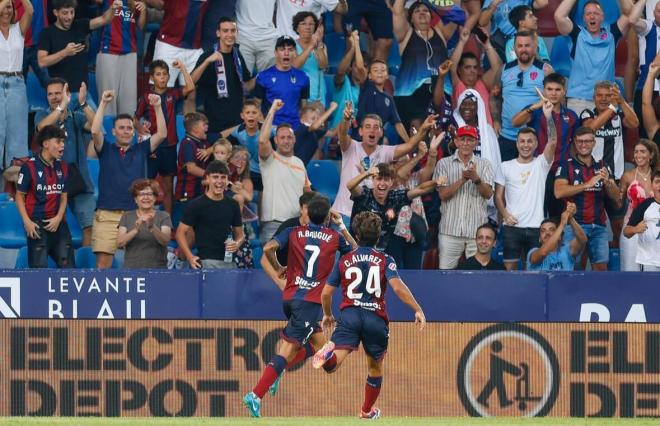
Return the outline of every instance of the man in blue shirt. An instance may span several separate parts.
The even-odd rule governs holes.
[[[574,267],[576,257],[580,254],[587,241],[586,235],[574,218],[577,206],[573,203],[569,202],[561,216],[561,220],[558,224],[555,219],[550,218],[546,219],[541,223],[540,230],[540,239],[541,246],[530,250],[527,257],[527,271],[572,271]],[[567,224],[570,224],[575,236],[570,242],[562,243],[562,234]]]
[[[275,114],[273,125],[278,125],[284,123],[290,124],[294,130],[300,125],[299,108],[305,105],[309,97],[310,83],[306,73],[293,67],[293,59],[295,55],[296,44],[293,38],[286,36],[281,36],[276,40],[275,55],[275,65],[259,73],[256,79],[255,95],[262,100],[262,111],[266,114],[275,99],[281,99],[285,105]]]
[[[516,140],[518,128],[513,125],[512,120],[514,116],[526,106],[538,102],[538,90],[542,91],[544,77],[553,71],[551,66],[536,59],[537,48],[533,32],[523,32],[516,33],[514,41],[514,50],[518,59],[505,65],[501,78],[503,103],[502,108],[500,143],[501,161],[507,161],[517,157]]]
[[[593,88],[596,82],[601,80],[614,81],[615,77],[615,48],[619,39],[627,33],[629,26],[637,23],[645,6],[646,1],[638,1],[633,7],[629,16],[622,14],[617,21],[607,27],[603,27],[604,17],[604,12],[598,0],[588,0],[583,7],[583,15],[584,27],[576,25],[569,16],[577,0],[563,0],[555,11],[554,18],[559,32],[564,35],[570,35],[572,41],[571,58],[573,59],[567,93],[568,99],[567,106],[579,115],[584,109],[593,109],[592,94]]]
[[[129,188],[135,179],[147,177],[147,159],[167,136],[167,128],[161,106],[161,96],[153,94],[149,94],[149,102],[156,112],[157,132],[147,140],[139,143],[133,143],[135,132],[133,124],[133,117],[127,114],[119,114],[115,119],[112,133],[116,139],[114,144],[104,142],[102,124],[106,106],[115,96],[114,91],[108,90],[103,92],[100,104],[92,123],[92,143],[89,151],[93,151],[99,158],[99,194],[92,232],[92,249],[97,258],[97,268],[110,268],[114,254],[117,248],[117,235],[119,221],[124,211],[137,209]]]

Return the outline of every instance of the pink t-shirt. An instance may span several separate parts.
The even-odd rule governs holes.
[[[484,102],[485,110],[488,122],[492,127],[492,119],[489,104],[490,92],[481,79],[478,79],[476,83],[474,88],[480,95]],[[458,107],[457,103],[458,99],[463,92],[467,90],[467,86],[459,79],[453,92],[452,100],[452,104],[453,108]]]
[[[365,157],[369,157],[371,167],[381,163],[388,163],[393,161],[396,146],[383,145],[379,145],[371,155],[367,155],[362,146],[362,143],[353,139],[348,149],[342,153],[342,165],[339,189],[333,207],[333,209],[346,216],[350,216],[353,204],[353,202],[350,198],[350,193],[347,187],[348,182],[359,174],[358,166]]]

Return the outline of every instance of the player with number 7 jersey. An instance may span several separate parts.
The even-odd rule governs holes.
[[[380,417],[381,411],[373,406],[379,395],[383,376],[383,362],[389,339],[388,319],[385,302],[385,294],[389,283],[397,296],[415,312],[415,321],[423,328],[426,321],[423,311],[408,288],[399,277],[396,264],[392,257],[374,248],[380,235],[382,222],[379,216],[370,212],[361,212],[353,220],[353,229],[360,246],[347,254],[341,256],[321,294],[323,313],[322,325],[325,332],[335,323],[331,310],[332,294],[341,285],[343,297],[340,307],[341,314],[330,341],[314,355],[313,364],[314,368],[323,367],[326,372],[331,373],[337,370],[350,352],[357,349],[361,342],[367,357],[368,369],[364,401],[359,414],[359,418],[374,419]]]
[[[252,391],[244,395],[243,402],[253,417],[260,417],[261,400],[269,389],[272,395],[276,394],[282,372],[312,356],[325,342],[319,322],[321,315],[320,296],[326,281],[332,270],[338,250],[343,255],[357,245],[343,223],[339,214],[331,216],[339,227],[340,233],[326,226],[330,215],[330,204],[327,198],[316,195],[309,203],[307,208],[310,224],[285,229],[264,246],[264,254],[261,262],[264,270],[283,291],[283,309],[288,321],[281,333],[281,343],[278,350],[264,370],[260,379]],[[288,243],[287,267],[281,266],[276,256],[277,249]],[[282,279],[286,273],[286,282]]]

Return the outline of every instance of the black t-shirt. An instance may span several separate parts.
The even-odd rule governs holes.
[[[321,129],[314,131],[310,131],[307,125],[302,124],[295,130],[296,141],[294,148],[294,155],[302,160],[305,165],[307,165],[314,155],[319,146],[319,142],[325,133],[325,130]]]
[[[38,50],[42,50],[47,51],[49,55],[56,53],[66,48],[68,43],[87,43],[87,37],[90,32],[90,19],[78,19],[72,22],[71,28],[67,31],[59,29],[55,24],[43,29],[40,36]],[[50,78],[57,77],[65,79],[68,83],[70,92],[78,92],[82,82],[88,83],[88,47],[74,56],[70,56],[47,68]]]
[[[491,258],[488,264],[484,266],[473,256],[459,263],[457,270],[506,270],[502,263],[498,263]]]
[[[209,64],[202,74],[197,84],[201,90],[197,92],[202,94],[204,101],[205,113],[209,121],[209,132],[218,132],[234,126],[241,123],[240,113],[243,106],[243,88],[237,72],[232,53],[222,53],[229,96],[225,98],[218,98],[216,64],[216,62]],[[242,76],[244,82],[249,80],[251,76],[245,65],[245,61],[239,51],[239,59],[242,65]],[[200,66],[214,52],[211,50],[203,53],[198,60],[196,68]]]
[[[283,231],[288,228],[300,226],[301,225],[299,217],[294,217],[289,219],[288,219],[281,224],[276,231],[274,235],[277,235]],[[277,250],[277,256],[278,260],[281,265],[286,266],[288,257],[288,243]]]
[[[225,197],[218,201],[211,200],[205,194],[193,200],[186,206],[181,222],[193,228],[195,232],[195,238],[199,259],[213,259],[220,260],[224,259],[225,249],[225,241],[232,232],[232,228],[242,226],[242,219],[239,204],[234,199]]]

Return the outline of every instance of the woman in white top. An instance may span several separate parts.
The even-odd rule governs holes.
[[[24,157],[28,155],[27,145],[28,133],[28,108],[26,88],[22,74],[22,70],[24,43],[24,35],[30,27],[33,14],[33,7],[29,0],[21,0],[24,11],[21,20],[17,22],[15,9],[12,0],[0,0],[0,162],[0,169],[4,170],[10,165],[13,158],[18,157]]]

